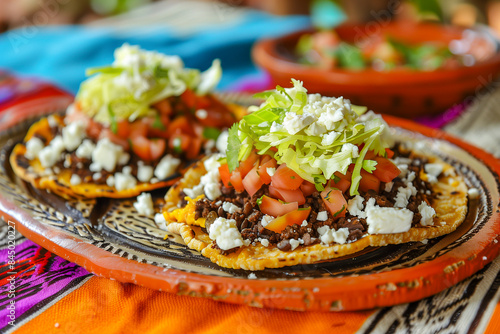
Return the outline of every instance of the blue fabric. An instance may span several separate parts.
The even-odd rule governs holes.
[[[254,76],[259,72],[251,60],[250,51],[254,42],[260,38],[280,35],[308,27],[310,22],[307,16],[294,16],[280,17],[258,12],[249,12],[241,21],[183,35],[173,31],[168,31],[164,28],[145,28],[140,31],[118,32],[112,29],[92,28],[81,26],[37,27],[14,30],[0,35],[0,67],[21,75],[38,76],[50,81],[74,93],[78,90],[80,82],[85,79],[85,68],[105,65],[112,62],[114,49],[126,42],[133,45],[139,45],[144,49],[155,50],[168,54],[176,54],[182,57],[186,66],[203,70],[209,67],[214,58],[222,59],[223,77],[218,88],[224,90],[231,90],[231,86],[246,76]]]

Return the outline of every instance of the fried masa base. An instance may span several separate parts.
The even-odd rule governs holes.
[[[155,183],[146,183],[138,182],[136,186],[130,189],[122,190],[118,191],[115,187],[111,187],[105,184],[99,184],[86,182],[76,185],[72,185],[70,181],[72,174],[69,169],[61,169],[61,172],[56,175],[45,175],[45,169],[38,159],[30,160],[28,165],[26,165],[24,155],[26,151],[26,147],[24,144],[36,134],[46,139],[47,143],[53,139],[53,134],[51,133],[49,123],[47,118],[43,118],[31,126],[26,135],[23,143],[17,144],[14,148],[10,156],[10,163],[13,170],[16,175],[23,180],[32,184],[35,188],[42,189],[46,189],[66,199],[77,198],[94,198],[98,197],[121,198],[135,197],[145,191],[149,191],[171,185],[179,178],[175,177]],[[63,125],[63,119],[59,116],[54,116],[56,121]]]
[[[358,252],[370,246],[375,247],[424,240],[448,234],[455,230],[465,219],[467,212],[467,187],[461,176],[442,176],[438,182],[432,185],[433,191],[437,195],[433,204],[436,214],[433,226],[412,227],[409,231],[403,233],[368,235],[351,243],[326,245],[318,244],[307,246],[300,245],[294,251],[282,251],[275,245],[263,246],[257,241],[256,245],[242,246],[238,250],[227,255],[222,255],[220,250],[212,247],[213,242],[206,233],[200,227],[191,225],[181,221],[176,222],[167,220],[169,232],[180,234],[189,248],[199,251],[204,256],[220,266],[235,269],[258,270],[303,264],[309,264],[319,261],[340,257]],[[199,183],[201,176],[206,173],[203,163],[199,162],[184,174],[183,178],[172,187],[166,194],[164,212],[177,209],[182,189],[190,188]],[[439,159],[433,159],[432,163],[439,163],[443,165],[445,170],[454,168]]]

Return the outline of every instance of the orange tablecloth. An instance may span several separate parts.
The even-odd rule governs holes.
[[[271,309],[261,309],[215,301],[197,297],[181,296],[97,277],[47,251],[18,235],[16,241],[18,252],[31,254],[26,261],[19,261],[16,265],[17,280],[16,293],[23,296],[17,303],[18,311],[24,312],[12,326],[0,319],[1,333],[107,333],[288,333],[385,333],[391,330],[395,332],[431,333],[439,330],[443,333],[500,333],[500,320],[499,289],[500,283],[500,258],[466,280],[435,296],[413,303],[373,310],[334,313],[322,312],[302,312]],[[0,279],[2,283],[0,295],[0,305],[5,308],[8,304],[8,296],[5,289],[7,273],[5,258],[0,258]],[[67,282],[58,286],[57,293],[38,301],[33,297],[51,289],[58,282]],[[5,235],[5,224],[1,224],[0,234]],[[22,276],[29,276],[30,282],[22,281]],[[23,300],[33,302],[21,304]],[[0,248],[5,251],[5,243]]]

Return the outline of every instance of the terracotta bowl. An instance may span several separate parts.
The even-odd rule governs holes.
[[[357,71],[341,69],[324,69],[298,63],[293,50],[300,36],[313,31],[302,31],[274,39],[260,40],[253,48],[252,55],[255,62],[270,73],[274,84],[289,86],[291,78],[302,80],[310,92],[334,96],[343,96],[350,99],[354,104],[365,105],[377,112],[412,118],[419,116],[439,113],[456,104],[473,97],[500,73],[500,61],[499,42],[484,28],[481,34],[490,44],[484,51],[483,60],[470,67],[464,66],[452,69],[440,69],[433,71],[419,71],[408,69],[399,69],[383,72],[370,69]],[[428,41],[446,43],[461,38],[464,30],[460,28],[426,23],[391,22],[386,24],[362,25],[343,25],[336,29],[341,39],[352,42],[372,34],[386,34],[403,42],[416,43]]]

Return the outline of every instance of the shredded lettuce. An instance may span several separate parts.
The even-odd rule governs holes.
[[[141,50],[138,46],[125,45],[115,50],[115,59],[112,65],[87,69],[86,74],[90,77],[81,84],[76,100],[80,104],[82,111],[99,122],[108,125],[115,121],[128,120],[133,121],[139,118],[156,115],[156,110],[151,107],[154,103],[171,96],[179,96],[188,88],[200,95],[206,94],[214,89],[221,77],[222,72],[219,60],[214,60],[211,67],[201,74],[199,70],[186,68],[179,57],[164,55],[158,52]],[[109,109],[113,111],[114,119],[110,113]]]
[[[261,155],[266,154],[273,156],[280,165],[284,163],[304,179],[315,184],[318,190],[322,190],[327,181],[335,178],[334,172],[345,174],[353,163],[350,195],[357,195],[362,169],[370,173],[376,168],[376,161],[365,159],[366,153],[371,150],[380,155],[385,155],[385,149],[393,145],[387,125],[381,117],[370,112],[366,113],[366,107],[353,106],[347,101],[341,98],[327,98],[314,94],[308,94],[301,81],[292,79],[293,88],[283,88],[279,86],[275,90],[267,91],[254,95],[266,101],[259,107],[249,108],[253,111],[230,129],[227,156],[229,168],[232,171],[255,150]],[[306,126],[299,124],[304,117],[314,118],[314,122]]]

